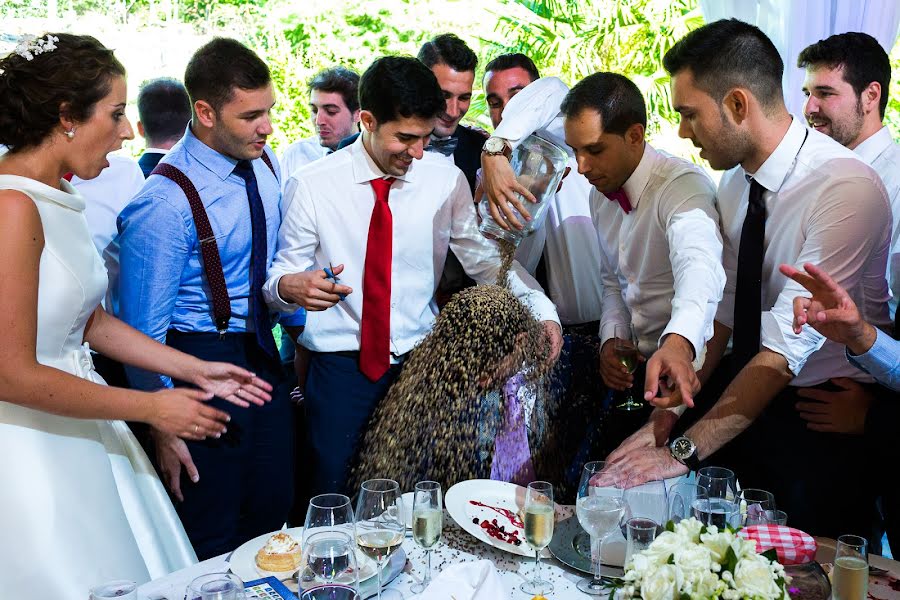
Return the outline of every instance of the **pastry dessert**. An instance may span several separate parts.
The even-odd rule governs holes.
[[[259,550],[256,556],[256,564],[262,570],[274,572],[286,572],[295,570],[299,567],[301,560],[301,551],[300,544],[287,533],[280,532],[271,536],[264,547]]]

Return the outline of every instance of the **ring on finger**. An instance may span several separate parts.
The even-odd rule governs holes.
[[[195,424],[194,427],[194,434],[197,434],[199,431],[199,424]]]

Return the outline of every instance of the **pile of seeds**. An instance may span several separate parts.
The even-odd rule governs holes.
[[[526,365],[530,378],[537,380],[545,374],[549,348],[541,325],[524,305],[505,287],[497,285],[480,285],[463,290],[455,295],[439,314],[432,330],[412,352],[399,377],[375,411],[361,443],[358,462],[352,478],[356,484],[370,477],[393,477],[403,490],[411,490],[419,480],[432,479],[441,482],[446,489],[460,480],[488,477],[491,461],[479,460],[483,431],[495,432],[503,411],[503,394],[499,404],[486,402],[489,392],[498,390],[510,376]],[[500,276],[505,280],[512,254]]]

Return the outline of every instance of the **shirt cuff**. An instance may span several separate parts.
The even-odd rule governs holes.
[[[900,342],[895,341],[882,331],[876,328],[876,339],[871,348],[863,354],[853,355],[845,347],[845,353],[849,362],[856,367],[868,373],[880,382],[887,381],[890,377],[891,372],[896,366],[898,358],[897,353],[900,348]]]
[[[279,323],[283,326],[296,327],[305,326],[307,318],[307,310],[300,308],[292,313],[281,313],[279,317]]]
[[[293,314],[301,308],[299,305],[290,303],[284,300],[278,292],[279,283],[284,274],[271,277],[267,280],[262,289],[264,298],[270,308],[277,312],[285,314]]]
[[[658,346],[661,346],[665,337],[670,334],[676,334],[685,338],[692,345],[694,360],[700,353],[700,348],[705,344],[704,337],[702,314],[699,326],[695,317],[681,313],[672,313],[669,322],[658,340]]]

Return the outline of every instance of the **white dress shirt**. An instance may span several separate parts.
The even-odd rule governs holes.
[[[677,333],[692,343],[695,354],[695,369],[701,367],[706,343],[713,335],[713,322],[726,280],[722,262],[722,243],[715,203],[715,186],[703,169],[685,160],[671,156],[645,144],[644,153],[637,167],[623,187],[634,209],[627,215],[619,204],[595,190],[591,198],[593,219],[603,250],[601,268],[603,283],[603,315],[601,321],[601,342],[615,337],[615,324],[632,323],[640,350],[646,356],[652,355],[667,334]]]
[[[330,149],[320,144],[319,137],[314,135],[303,139],[288,146],[279,159],[282,175],[282,184],[283,196],[287,195],[287,187],[293,174],[302,167],[327,155]]]
[[[545,223],[537,232],[521,241],[515,257],[533,275],[543,253],[547,270],[548,294],[556,305],[563,324],[580,324],[600,320],[602,311],[602,286],[600,272],[601,252],[596,230],[591,219],[590,195],[594,188],[578,170],[573,156],[568,165],[571,169],[560,190],[550,202]],[[559,108],[570,88],[556,77],[545,77],[532,82],[512,98],[503,111],[503,119],[494,132],[495,136],[508,140],[513,148],[533,132],[558,145],[572,155],[571,149],[566,145],[562,117]]]
[[[263,291],[267,301],[276,311],[289,312],[298,307],[279,298],[278,285],[281,275],[342,264],[346,266],[339,278],[355,292],[326,311],[311,313],[299,343],[317,352],[359,351],[363,295],[363,276],[369,225],[376,197],[369,181],[385,176],[366,152],[361,135],[354,144],[294,173],[294,197],[287,201],[279,234],[278,249]],[[433,298],[449,249],[453,251],[469,275],[479,283],[495,283],[500,261],[498,246],[482,236],[478,230],[471,193],[461,170],[440,160],[416,160],[390,189],[389,202],[393,219],[391,289],[390,343],[392,356],[408,353],[431,329],[437,310]],[[559,322],[555,309],[536,282],[515,262],[510,277],[511,292],[531,308],[537,319]]]
[[[854,151],[878,173],[887,191],[893,215],[893,223],[891,249],[888,260],[887,279],[892,295],[890,303],[892,318],[900,298],[900,145],[894,142],[887,127],[882,127],[880,130],[857,146]]]
[[[858,306],[863,318],[877,327],[884,328],[889,325],[887,301],[889,296],[884,274],[890,241],[892,216],[885,188],[877,174],[854,153],[825,135],[807,128],[795,118],[783,139],[756,173],[748,174],[739,166],[725,173],[719,184],[718,201],[725,241],[724,264],[728,281],[716,319],[733,328],[737,260],[742,227],[747,208],[751,176],[763,186],[767,214],[765,232],[765,253],[762,271],[762,300],[761,345],[784,356],[794,376],[792,386],[812,386],[834,377],[849,377],[862,381],[872,381],[871,377],[849,364],[844,355],[844,347],[826,339],[811,327],[804,327],[798,335],[792,329],[794,297],[809,295],[808,291],[779,272],[779,264],[786,263],[802,270],[803,263],[810,262],[819,266],[845,288]]]

